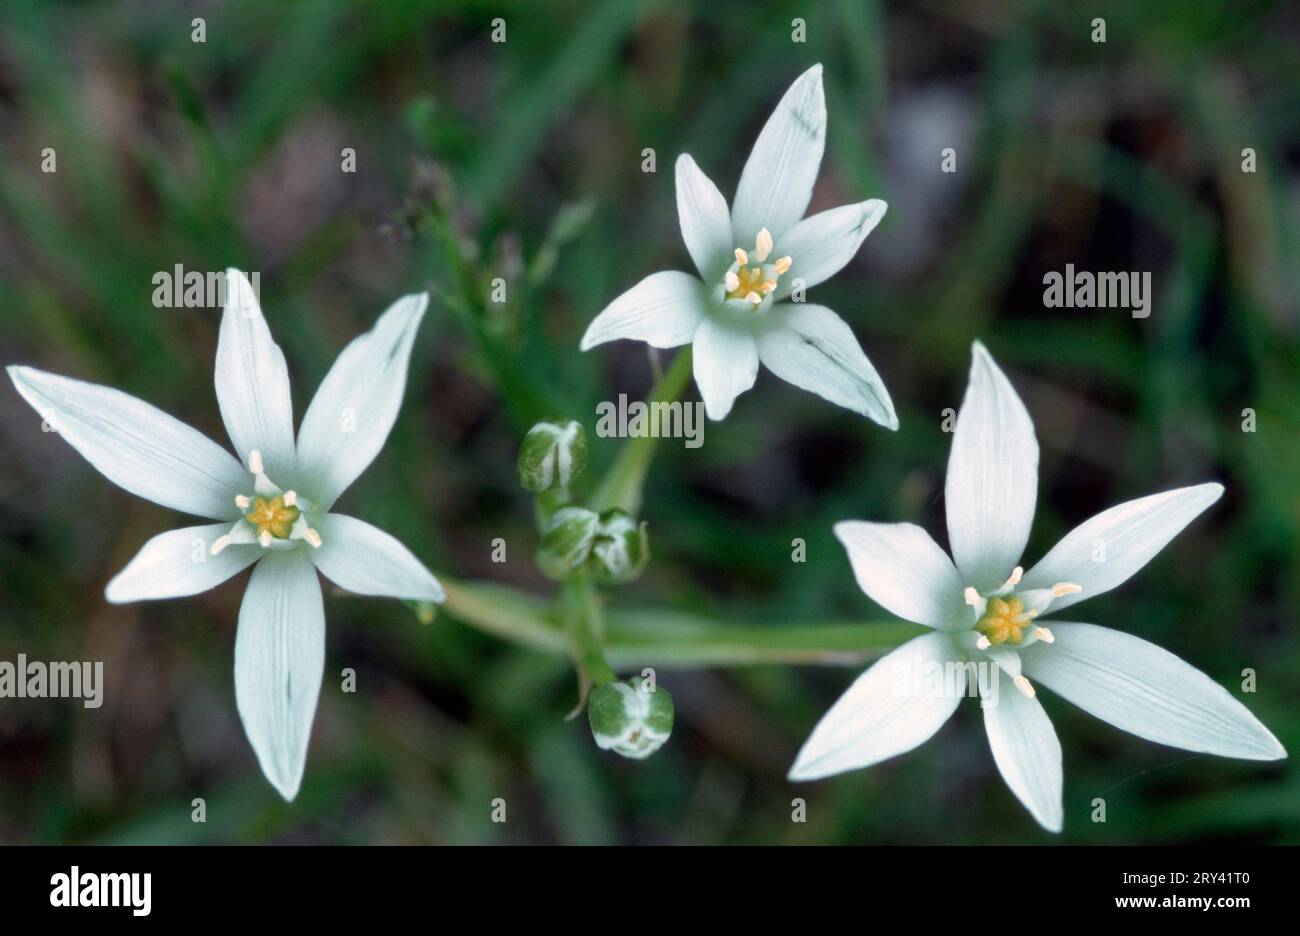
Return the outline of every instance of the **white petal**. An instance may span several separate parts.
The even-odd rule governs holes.
[[[1281,744],[1237,699],[1203,673],[1167,651],[1136,637],[1093,624],[1053,622],[1054,644],[1035,644],[1022,652],[1025,673],[1097,718],[1145,739],[1191,751],[1252,760],[1273,760],[1287,756]]]
[[[951,716],[965,691],[965,669],[958,665],[948,665],[956,656],[949,636],[933,632],[913,639],[892,651],[863,673],[822,718],[798,754],[788,777],[793,780],[811,780],[854,769],[866,767],[915,748],[935,734]]]
[[[975,341],[968,388],[957,419],[946,478],[946,512],[950,543],[956,566],[968,582],[982,592],[998,587],[1008,576],[1020,558],[1028,538],[1035,508],[1039,451],[1032,422],[1016,392],[981,343]]]
[[[732,210],[732,230],[737,245],[753,244],[760,229],[766,227],[777,240],[802,217],[808,205],[824,151],[826,124],[826,112],[822,80],[822,68],[819,63],[801,75],[787,91],[760,133],[742,171]]]
[[[21,395],[58,433],[109,480],[130,492],[158,504],[190,514],[217,519],[238,519],[233,497],[248,480],[247,472],[229,453],[197,431],[147,403],[118,390],[44,372],[33,368],[12,366],[6,370]]]
[[[884,216],[888,207],[884,201],[875,199],[831,209],[803,219],[782,235],[774,248],[777,256],[791,256],[792,267],[779,281],[776,296],[777,301],[789,296],[795,280],[801,281],[805,289],[813,287],[839,272],[856,254],[865,239]]]
[[[253,449],[261,452],[266,473],[273,478],[285,478],[293,473],[295,462],[293,418],[288,372],[283,354],[271,335],[252,287],[242,272],[229,268],[225,275],[226,300],[219,334],[215,371],[216,392],[222,415],[237,455],[244,460]]]
[[[650,275],[615,299],[591,322],[580,343],[580,349],[585,351],[599,344],[618,339],[632,339],[644,341],[657,348],[673,348],[690,342],[704,314],[705,304],[703,284],[696,278],[678,271],[665,271]]]
[[[890,429],[897,429],[898,421],[890,396],[880,377],[860,347],[851,329],[831,310],[823,306],[803,303],[783,303],[770,309],[765,328],[758,333],[759,358],[773,373],[790,383],[817,394],[831,402],[861,414]]]
[[[356,594],[386,596],[410,600],[442,602],[445,595],[440,583],[406,547],[391,535],[361,520],[338,514],[328,514],[318,519],[318,531],[322,540],[321,548],[311,551],[311,557],[321,573],[341,587]]]
[[[128,564],[106,586],[106,599],[114,604],[194,595],[217,586],[256,561],[264,551],[256,545],[229,545],[215,556],[210,554],[212,543],[231,529],[228,523],[182,528],[157,535],[148,541]]]
[[[726,201],[712,181],[701,171],[690,155],[682,154],[676,162],[676,188],[679,222],[684,242],[704,282],[711,282],[720,277],[730,264],[734,247],[730,218]]]
[[[1015,680],[1022,676],[1023,665],[1020,653],[1013,649],[1004,645],[993,645],[982,652],[994,661],[1001,671]]]
[[[1063,784],[1061,748],[1053,726],[1037,698],[1028,697],[1011,686],[1000,686],[996,695],[986,694],[982,702],[985,725],[993,757],[1007,785],[1038,822],[1049,831],[1059,832],[1063,824]],[[981,680],[981,692],[987,691]]]
[[[1021,589],[1048,588],[1057,583],[1067,582],[1081,585],[1082,591],[1054,599],[1050,610],[1054,614],[1063,608],[1114,588],[1126,581],[1153,558],[1168,542],[1222,495],[1223,487],[1215,482],[1168,491],[1127,502],[1108,509],[1081,524],[1069,533],[1023,577]]]
[[[709,418],[719,421],[728,415],[737,396],[752,387],[756,379],[759,359],[757,346],[752,332],[707,315],[700,322],[694,336],[693,349],[693,370]]]
[[[299,471],[312,482],[309,493],[318,509],[325,510],[363,472],[382,448],[398,414],[404,393],[412,344],[428,303],[428,295],[423,293],[404,296],[391,305],[368,332],[355,339],[343,350],[320,386],[303,419],[298,441]]]
[[[315,569],[300,549],[284,553],[269,553],[255,569],[241,605],[235,647],[235,684],[237,705],[244,727],[264,774],[286,800],[294,800],[300,785],[324,668],[324,616],[321,592]]]
[[[948,556],[921,527],[907,523],[889,524],[842,520],[834,525],[834,533],[846,549],[858,584],[867,595],[887,610],[909,621],[940,628],[973,623],[973,612],[964,602],[962,581]]]

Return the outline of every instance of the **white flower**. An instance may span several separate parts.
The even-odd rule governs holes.
[[[431,573],[396,538],[360,520],[329,511],[337,499],[379,453],[395,420],[402,400],[412,344],[429,297],[422,293],[395,301],[369,332],[352,341],[335,362],[306,411],[295,442],[289,380],[284,356],[272,338],[247,278],[233,268],[226,273],[227,295],[216,354],[215,383],[220,410],[235,449],[246,458],[245,466],[202,434],[147,403],[119,391],[25,367],[9,366],[8,373],[23,398],[105,477],[130,492],[168,508],[219,521],[165,532],[151,539],[106,588],[106,599],[114,603],[188,596],[210,589],[257,562],[241,604],[235,647],[235,683],[237,708],[264,774],[287,801],[298,792],[324,667],[324,611],[316,570],[349,592],[424,601],[443,601],[444,591]]]
[[[874,199],[804,217],[824,151],[826,116],[821,65],[816,65],[794,81],[761,131],[742,173],[730,214],[725,199],[688,154],[680,156],[676,165],[677,203],[682,236],[701,278],[674,271],[654,273],[611,302],[591,323],[581,342],[582,351],[615,339],[631,338],[665,349],[692,343],[694,373],[710,419],[721,420],[729,413],[736,397],[754,385],[760,359],[776,376],[896,430],[898,422],[888,391],[847,325],[828,308],[803,302],[801,291],[823,282],[844,267],[886,212],[886,203]],[[801,288],[798,302],[785,302],[798,283]]]
[[[1192,751],[1253,760],[1273,760],[1287,756],[1278,740],[1222,687],[1172,654],[1141,639],[1089,623],[1041,623],[1041,616],[1115,588],[1132,576],[1223,492],[1219,484],[1209,483],[1164,492],[1111,507],[1074,529],[1026,573],[1017,565],[1028,538],[1036,501],[1038,449],[1032,423],[1018,395],[982,345],[976,341],[968,389],[956,425],[946,480],[947,522],[954,562],[918,525],[844,521],[835,525],[861,588],[881,606],[903,618],[936,629],[901,645],[862,674],[817,725],[789,772],[793,780],[813,779],[871,765],[919,746],[948,720],[983,662],[987,673],[1008,675],[1015,688],[998,694],[996,679],[981,679],[978,686],[991,752],[1006,783],[1041,825],[1058,832],[1063,822],[1061,747],[1029,679],[1033,678],[1091,714],[1139,737]],[[951,678],[931,678],[941,670]]]

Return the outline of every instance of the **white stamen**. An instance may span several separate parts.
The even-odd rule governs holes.
[[[230,535],[223,535],[214,540],[210,548],[210,555],[216,556],[233,541]]]
[[[963,592],[965,603],[973,607],[978,607],[980,600],[979,594],[975,588],[967,586]]]
[[[758,304],[761,303],[762,299],[758,293],[753,291],[751,291],[744,296],[745,300],[754,304]]]
[[[283,494],[283,502],[286,507],[294,507],[297,502],[297,496],[295,491],[291,490]]]
[[[1057,583],[1052,588],[1052,595],[1057,598],[1072,594],[1079,593],[1083,590],[1080,585],[1073,583]]]
[[[737,262],[741,267],[747,266],[748,262],[748,254],[741,248],[737,247],[734,254]]]
[[[319,549],[322,545],[322,540],[318,532],[312,528],[307,528],[302,537],[314,548]]]
[[[776,261],[774,265],[774,269],[778,275],[783,275],[792,267],[792,258],[788,256],[785,256]]]
[[[249,497],[241,494],[235,496],[234,501],[237,507],[242,510],[247,510],[251,505],[251,501]]]
[[[733,271],[728,271],[724,277],[724,284],[726,291],[731,292],[735,291],[738,287],[740,282],[737,274]]]
[[[262,456],[259,450],[252,450],[249,454],[249,466],[250,472],[256,475],[263,473],[264,466]]]
[[[770,254],[773,248],[773,239],[771,234],[768,229],[764,227],[757,234],[755,255],[757,260],[761,263],[765,261]]]
[[[1054,642],[1055,638],[1051,631],[1045,627],[1037,627],[1033,632],[1033,636],[1042,641],[1050,644]]]
[[[976,642],[976,647],[980,650],[987,650],[991,645],[989,638],[985,635],[980,634]]]
[[[1033,698],[1036,693],[1034,688],[1027,678],[1022,675],[1014,678],[1013,682],[1017,689],[1028,698]]]
[[[1003,589],[1012,588],[1020,582],[1023,575],[1023,568],[1017,565],[1013,570],[1009,578],[1005,581],[1001,587]]]
[[[258,540],[262,548],[269,548],[273,536],[269,530],[264,529],[259,533]]]

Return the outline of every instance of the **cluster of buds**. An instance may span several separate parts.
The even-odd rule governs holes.
[[[645,524],[614,508],[600,513],[570,504],[569,488],[586,467],[589,451],[585,432],[581,424],[571,420],[539,422],[528,432],[521,447],[517,469],[522,486],[538,496],[541,543],[536,563],[549,578],[562,581],[585,567],[600,584],[612,585],[627,583],[638,577],[650,558]]]
[[[646,525],[617,507],[599,512],[575,503],[570,489],[587,464],[589,452],[585,431],[578,421],[540,421],[527,433],[519,453],[518,472],[521,485],[535,495],[540,541],[535,561],[545,575],[571,589],[590,589],[593,583],[615,586],[636,580],[650,560]],[[671,734],[674,710],[670,695],[645,676],[618,682],[608,667],[599,648],[601,626],[592,624],[581,609],[572,611],[576,642],[593,644],[598,666],[583,671],[598,682],[588,696],[587,710],[592,733],[598,746],[632,759],[645,759],[661,747]]]
[[[649,559],[649,548],[645,522],[639,523],[621,510],[613,509],[600,514],[582,507],[563,507],[551,515],[543,530],[537,561],[539,568],[551,579],[563,580],[581,568],[588,569],[598,583],[610,585],[622,584],[635,580],[641,573]]]

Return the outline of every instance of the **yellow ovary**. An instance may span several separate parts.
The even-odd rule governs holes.
[[[994,645],[1006,642],[1018,644],[1022,641],[1023,629],[1036,617],[1038,612],[1033,610],[1025,611],[1021,600],[1014,596],[1004,598],[993,597],[988,600],[985,612],[975,626],[975,630],[987,637],[989,643]]]
[[[259,538],[268,533],[278,539],[288,539],[294,524],[301,514],[297,507],[286,504],[284,495],[278,495],[272,498],[256,497],[252,499],[251,509],[244,515],[246,520],[257,529]]]

